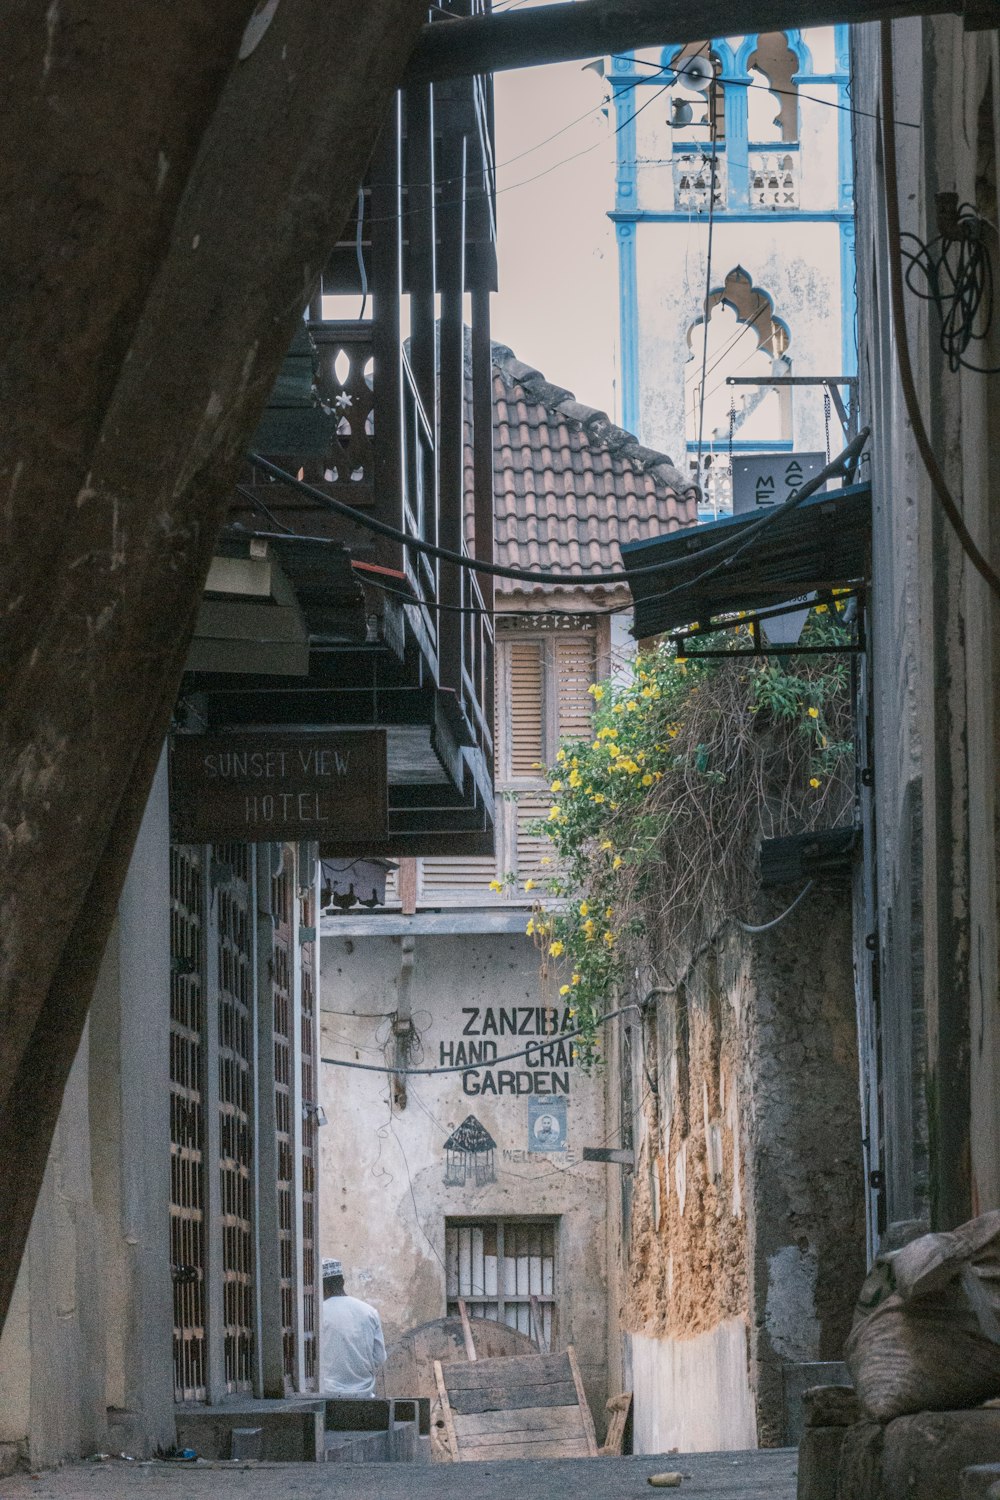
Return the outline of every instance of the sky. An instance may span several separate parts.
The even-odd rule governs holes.
[[[578,400],[618,418],[616,399],[617,329],[617,251],[608,211],[613,205],[614,126],[600,108],[608,91],[605,80],[579,62],[495,74],[499,291],[492,300],[493,339],[508,345],[520,360],[539,369],[547,379],[574,392]]]

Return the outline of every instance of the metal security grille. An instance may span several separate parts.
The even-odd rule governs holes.
[[[532,1301],[535,1297],[543,1349],[552,1351],[556,1334],[556,1222],[491,1219],[472,1222],[451,1222],[446,1224],[446,1278],[448,1315],[458,1315],[458,1298],[464,1299],[470,1317],[499,1321],[533,1338]]]
[[[300,944],[301,986],[301,1095],[304,1107],[301,1148],[303,1332],[304,1378],[307,1388],[316,1388],[318,1379],[317,1346],[316,1182],[318,1166],[318,1123],[316,1115],[318,1084],[315,1036],[316,995],[315,976],[316,943],[310,938]],[[305,935],[315,933],[316,921],[315,893],[311,890],[301,898],[301,932]]]
[[[274,929],[273,1010],[273,1054],[277,1156],[277,1186],[279,1273],[283,1367],[286,1383],[294,1388],[296,1378],[296,1307],[294,1267],[294,1157],[292,1072],[294,1047],[293,935],[293,851],[287,845],[283,850],[281,873],[272,876],[271,898]]]
[[[232,1394],[251,1390],[254,1322],[252,1174],[253,1154],[252,1111],[254,934],[252,916],[254,852],[252,846],[232,843],[213,847],[213,897],[215,905],[218,1002],[219,1151],[222,1233],[224,1372],[225,1389]]]
[[[171,1010],[170,1041],[170,1160],[171,1164],[170,1247],[173,1281],[173,1360],[175,1400],[203,1400],[206,1394],[205,1267],[203,1047],[204,1009],[203,972],[204,914],[202,850],[196,846],[172,846],[170,852]]]

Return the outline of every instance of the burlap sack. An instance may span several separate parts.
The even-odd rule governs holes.
[[[904,1414],[931,1409],[960,1409],[1000,1395],[1000,1211],[978,1217],[952,1233],[925,1235],[903,1248],[878,1258],[862,1289],[845,1356],[860,1402],[871,1417],[884,1422]]]

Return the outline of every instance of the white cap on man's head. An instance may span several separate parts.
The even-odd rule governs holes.
[[[322,1276],[324,1280],[331,1278],[343,1276],[343,1266],[341,1260],[332,1258],[322,1260]]]

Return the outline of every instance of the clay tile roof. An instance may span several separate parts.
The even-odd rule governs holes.
[[[518,360],[507,346],[493,343],[495,560],[511,566],[557,570],[580,575],[621,569],[620,543],[659,537],[696,521],[697,489],[664,454],[642,446],[633,435],[614,425],[605,413],[578,402],[572,392],[547,380],[540,372]],[[498,579],[498,594],[550,594],[553,589]],[[466,492],[473,495],[471,451],[466,445]]]

